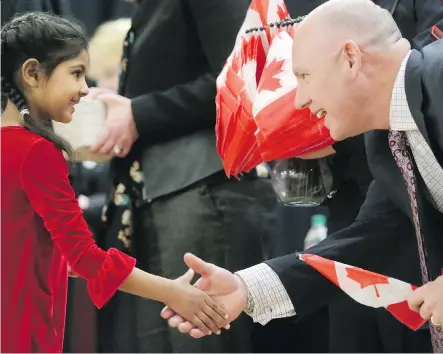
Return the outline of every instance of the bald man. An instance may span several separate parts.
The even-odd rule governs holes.
[[[409,298],[410,307],[419,312],[424,319],[431,320],[432,345],[435,352],[443,351],[442,323],[443,317],[443,239],[440,228],[443,223],[443,42],[439,40],[425,47],[421,51],[411,50],[409,42],[403,39],[397,26],[389,13],[368,0],[331,0],[314,10],[300,25],[294,39],[293,68],[299,80],[296,104],[298,108],[308,107],[313,113],[323,116],[333,138],[340,140],[365,133],[368,160],[374,179],[356,222],[346,229],[332,235],[308,252],[381,273],[388,273],[393,253],[399,253],[420,265],[416,271],[421,273],[424,285]],[[293,316],[305,316],[331,301],[340,291],[335,285],[293,255],[277,258],[233,274],[190,255],[186,255],[185,262],[203,277],[197,285],[225,304],[234,320],[242,310],[251,315],[255,321],[265,324],[272,319]],[[181,322],[179,318],[173,317],[168,322],[197,338],[201,335],[191,324]],[[166,309],[161,316],[169,319],[173,314]]]
[[[273,321],[265,326],[256,326],[255,346],[266,352],[301,352],[401,352],[405,346],[412,351],[422,352],[423,343],[429,343],[429,327],[425,326],[406,343],[404,337],[410,336],[409,330],[383,309],[376,310],[360,305],[344,294],[328,305],[302,321],[297,318],[289,318],[285,320]],[[367,162],[364,138],[364,133],[337,143],[330,148],[310,154],[310,158],[332,154],[328,159],[333,174],[335,194],[324,203],[328,208],[328,229],[331,234],[347,227],[353,223],[365,199],[369,186],[373,179]],[[432,0],[372,0],[375,4],[390,11],[404,38],[408,39],[414,48],[421,48],[437,39],[437,24],[443,31],[443,2]],[[420,272],[414,272],[418,263],[412,263],[401,254],[394,254],[387,272],[398,279],[408,279],[415,284],[421,280]],[[284,0],[288,10],[292,17],[304,16],[328,0]],[[288,232],[273,236],[272,241],[275,245],[274,249],[282,250],[289,244],[297,239],[297,232]],[[291,253],[296,247],[292,246],[273,256],[276,257]],[[299,218],[296,208],[287,209],[295,219]],[[326,334],[329,330],[329,342]],[[274,341],[268,340],[271,335]],[[297,224],[297,219],[292,224]],[[415,253],[416,247],[412,246]]]

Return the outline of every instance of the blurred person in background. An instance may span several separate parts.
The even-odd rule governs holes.
[[[89,48],[90,64],[88,74],[88,78],[96,83],[97,87],[111,90],[117,93],[118,87],[119,71],[123,45],[127,33],[131,26],[131,20],[123,18],[117,20],[109,21],[99,26],[89,42]],[[84,212],[85,218],[95,233],[98,234],[103,225],[101,221],[101,212],[105,203],[106,197],[106,193],[109,189],[109,163],[97,163],[90,161],[75,163],[71,168],[71,175],[74,188],[78,194],[79,205]]]
[[[109,89],[116,92],[118,88],[118,77],[124,39],[131,25],[130,19],[120,19],[106,22],[99,26],[89,42],[89,59],[88,82],[95,83],[99,87]],[[98,242],[100,242],[98,235],[102,235],[103,224],[101,220],[101,213],[106,201],[106,195],[110,188],[109,163],[98,163],[91,161],[70,163],[70,180],[77,197],[85,219]],[[96,310],[87,293],[87,284],[81,279],[70,278],[69,283],[69,290],[66,325],[66,333],[64,341],[64,352],[93,352],[97,351]]]
[[[0,2],[1,6],[1,21],[2,25],[9,20],[15,15],[21,13],[31,11],[36,11],[49,12],[66,17],[72,15],[70,0],[3,0]]]
[[[99,88],[91,90],[90,98],[101,100],[107,107],[107,121],[102,138],[93,149],[97,153],[115,155],[111,165],[113,192],[102,216],[106,229],[101,246],[118,248],[136,257],[139,266],[156,274],[171,278],[179,276],[185,268],[182,257],[184,253],[190,251],[234,271],[254,264],[264,259],[262,241],[270,237],[273,228],[275,197],[269,180],[259,179],[255,173],[246,174],[239,180],[230,180],[226,178],[220,158],[216,150],[215,131],[215,80],[231,51],[249,5],[249,0],[142,0],[135,4],[137,8],[132,20],[132,26],[125,39],[118,94]],[[252,321],[245,316],[222,336],[212,335],[201,341],[196,341],[170,328],[158,315],[162,307],[151,301],[138,301],[135,297],[117,294],[99,314],[99,343],[101,352],[252,352],[251,337]]]
[[[76,18],[83,22],[86,28],[88,34],[91,38],[97,30],[102,24],[123,18],[131,17],[135,10],[131,3],[124,0],[61,0],[70,3],[72,13]]]
[[[429,348],[429,329],[427,325],[416,333],[409,330],[382,309],[375,310],[361,305],[344,295],[327,308],[322,308],[299,323],[290,318],[272,322],[255,332],[257,349],[263,352],[273,351],[300,352],[420,352]],[[328,207],[328,232],[333,233],[345,228],[353,223],[366,196],[372,177],[367,161],[363,134],[340,142],[329,148],[304,157],[309,159],[327,156],[333,174],[335,194],[322,205]],[[443,2],[432,0],[375,0],[374,3],[390,11],[404,37],[412,43],[413,48],[420,48],[436,40],[439,32],[434,25],[443,30]],[[421,283],[421,277],[417,265],[409,259],[416,259],[416,249],[410,249],[411,257],[403,253],[393,255],[392,267],[386,271],[398,279],[416,278],[415,283]],[[291,17],[305,16],[326,0],[284,0]],[[291,253],[302,245],[305,233],[301,234],[297,243],[296,237],[287,238],[288,230],[283,230],[279,239],[275,239],[274,249],[278,249],[281,253],[273,255],[276,257]],[[294,216],[292,223],[302,220],[305,210],[299,215],[295,214],[301,209],[288,208],[284,217]],[[271,335],[276,341],[266,341]]]
[[[96,82],[97,87],[111,90],[117,92],[118,89],[120,65],[123,52],[123,44],[127,34],[131,26],[131,20],[128,18],[120,18],[120,19],[109,21],[102,24],[98,27],[91,39],[89,44],[90,66],[88,73],[88,77]]]

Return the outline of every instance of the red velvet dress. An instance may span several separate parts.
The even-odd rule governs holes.
[[[95,305],[100,308],[110,299],[135,265],[134,259],[114,249],[106,252],[98,248],[84,219],[68,179],[68,166],[61,152],[50,142],[20,127],[2,127],[1,132],[1,352],[62,352],[65,321],[67,290],[67,263],[73,271],[87,280],[89,293]]]

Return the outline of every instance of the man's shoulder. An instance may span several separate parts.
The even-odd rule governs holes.
[[[423,60],[428,61],[435,61],[436,64],[439,64],[440,67],[443,68],[443,38],[438,40],[434,42],[429,44],[422,49]]]
[[[443,92],[443,38],[430,44],[419,50],[412,50],[412,51],[406,66],[405,79],[405,86],[409,104],[413,103],[420,108],[424,97],[438,97],[441,104],[441,92]]]
[[[415,67],[418,65],[422,67],[421,73],[426,74],[426,73],[433,74],[443,72],[443,39],[440,39],[429,44],[424,47],[420,50],[414,49],[411,53],[410,57],[408,61],[408,65],[407,70]]]

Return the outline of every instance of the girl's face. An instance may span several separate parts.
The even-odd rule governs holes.
[[[27,100],[30,106],[32,115],[36,111],[38,117],[45,119],[50,118],[55,121],[65,123],[69,123],[72,119],[73,112],[75,111],[75,105],[79,103],[80,99],[88,94],[88,87],[86,81],[86,70],[89,64],[89,56],[86,50],[83,50],[76,58],[62,62],[54,69],[50,76],[44,76],[39,79],[37,84],[32,88],[27,96]]]

